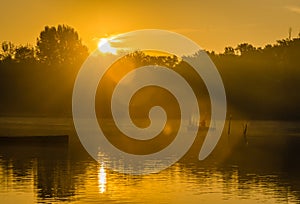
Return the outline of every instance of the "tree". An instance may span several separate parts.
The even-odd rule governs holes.
[[[25,63],[29,63],[34,61],[35,59],[35,54],[34,49],[28,46],[19,46],[19,47],[15,49],[15,54],[14,58],[16,62],[21,63],[19,62]]]
[[[14,57],[15,51],[15,47],[13,43],[4,41],[1,46],[2,48],[2,53],[4,54],[1,54],[1,60],[12,60]]]
[[[58,25],[58,27],[52,27],[46,26],[44,30],[40,34],[39,38],[37,40],[37,56],[40,61],[49,65],[54,64],[63,64],[68,65],[66,64],[72,65],[80,63],[88,56],[88,50],[86,46],[82,44],[82,42],[77,32],[72,28],[68,26],[64,25]]]
[[[233,47],[225,47],[224,51],[224,55],[235,55],[235,51]]]
[[[242,55],[252,52],[256,50],[256,48],[250,44],[246,43],[241,43],[243,44],[239,44],[235,50],[237,50],[240,54],[241,55]]]

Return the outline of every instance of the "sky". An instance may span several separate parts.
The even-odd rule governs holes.
[[[288,38],[288,31],[291,26],[292,30],[292,36],[296,37],[300,31],[300,0],[216,0],[172,1],[168,0],[140,1],[131,0],[125,1],[121,1],[109,0],[111,1],[97,0],[76,1],[66,0],[62,1],[56,0],[0,0],[1,9],[0,16],[0,42],[6,41],[10,41],[16,44],[28,44],[35,45],[37,38],[46,25],[53,26],[60,24],[65,24],[74,28],[79,34],[83,42],[88,46],[91,51],[96,48],[99,38],[131,31],[139,29],[163,29],[180,33],[188,37],[197,43],[203,48],[211,51],[222,52],[226,46],[235,46],[240,43],[247,42],[257,46],[263,46],[269,43],[275,43],[278,39]]]

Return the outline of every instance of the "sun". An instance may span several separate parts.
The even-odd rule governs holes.
[[[110,41],[110,39],[108,38],[101,38],[98,43],[98,50],[103,53],[117,54],[115,53],[117,53],[117,49],[111,46]]]

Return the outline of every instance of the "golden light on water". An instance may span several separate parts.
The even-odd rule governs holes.
[[[107,184],[106,177],[106,172],[104,167],[102,166],[104,165],[101,165],[98,172],[98,181],[99,193],[101,193],[101,194],[105,192],[106,190],[106,182]]]

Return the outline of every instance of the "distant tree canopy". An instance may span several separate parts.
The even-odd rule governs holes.
[[[63,25],[59,25],[55,27],[46,26],[37,39],[37,44],[34,46],[28,44],[17,46],[10,42],[4,42],[0,43],[0,110],[0,114],[15,115],[62,115],[67,115],[71,113],[71,98],[73,85],[78,71],[89,53],[87,47],[82,42],[77,32],[71,27]]]
[[[5,42],[2,42],[1,46],[2,50],[2,54],[1,52],[0,57],[1,61],[5,61],[9,60],[8,61],[13,59],[15,50],[15,46],[10,42],[9,42],[3,41]]]
[[[293,119],[300,119],[300,97],[299,93],[300,81],[300,36],[299,38],[278,40],[276,44],[272,45],[267,45],[263,48],[257,48],[247,43],[239,44],[236,48],[226,47],[223,54],[208,53],[221,74],[227,94],[228,104],[241,112],[246,113],[251,118]]]
[[[278,62],[278,57],[286,59],[290,59],[290,57],[299,57],[300,36],[299,32],[299,37],[292,39],[286,39],[278,40],[276,44],[272,45],[268,44],[263,48],[259,47],[255,47],[252,45],[248,43],[244,43],[240,44],[235,48],[231,47],[225,47],[224,52],[219,54],[215,54],[215,52],[207,52],[212,56],[216,57],[214,56],[225,57],[230,55],[233,56],[237,56],[244,57],[246,56],[253,59],[254,60],[253,56],[260,56],[264,58],[266,60],[272,60],[269,58],[277,58],[274,62],[273,60],[271,61],[275,63]],[[293,63],[297,63],[294,60]]]
[[[44,30],[40,34],[39,38],[37,40],[37,56],[40,61],[49,64],[75,64],[79,62],[84,60],[88,55],[88,51],[87,47],[83,45],[81,41],[77,32],[72,28],[68,26],[64,25],[58,25],[58,27],[50,27],[46,26]]]
[[[23,114],[48,115],[70,115],[72,111],[72,90],[78,70],[88,55],[88,49],[82,42],[77,32],[71,27],[64,25],[59,25],[55,27],[46,26],[37,39],[37,44],[33,46],[27,45],[15,45],[10,42],[2,42],[0,49],[0,114],[17,115]],[[248,43],[242,43],[234,47],[226,47],[223,53],[207,52],[210,57],[215,64],[222,78],[226,91],[229,113],[242,113],[243,118],[258,119],[300,119],[300,97],[299,93],[300,81],[300,36],[294,39],[290,38],[279,40],[274,44],[263,47],[256,47]],[[188,63],[172,55],[160,55],[150,56],[145,52],[136,52],[126,58],[137,67],[152,64],[168,67],[175,70],[186,78],[197,93],[201,101],[205,91],[205,85],[197,74],[193,72]],[[197,60],[200,52],[186,58]],[[204,95],[204,100],[208,99],[208,93]]]
[[[19,63],[33,63],[35,60],[35,52],[34,48],[33,48],[29,46],[20,46],[15,49],[14,58],[14,60]]]
[[[3,62],[9,63],[9,62],[26,64],[27,63],[32,63],[36,62],[45,65],[53,65],[78,66],[85,60],[89,53],[87,47],[83,45],[81,40],[77,32],[72,28],[68,26],[64,25],[58,25],[57,27],[51,26],[53,27],[46,26],[37,39],[37,43],[35,47],[28,45],[24,45],[16,46],[10,42],[2,42],[1,46],[2,52],[0,52],[0,60]]]

